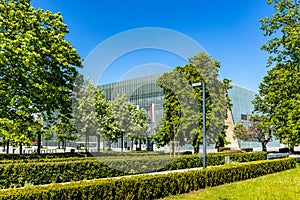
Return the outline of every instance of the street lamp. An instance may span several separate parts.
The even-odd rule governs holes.
[[[202,86],[202,98],[203,114],[203,169],[207,168],[206,167],[206,104],[205,97],[206,99],[205,94],[205,84],[206,86],[205,82],[196,82],[198,83],[194,83],[193,82],[192,87]]]

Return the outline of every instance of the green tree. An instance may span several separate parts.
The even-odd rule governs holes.
[[[157,132],[154,134],[153,139],[158,146],[163,146],[171,142],[172,144],[171,148],[174,153],[175,147],[175,141],[179,142],[180,146],[186,143],[188,129],[191,131],[196,131],[189,125],[193,126],[198,123],[189,123],[194,122],[193,118],[198,118],[197,113],[199,109],[196,105],[196,109],[191,109],[190,107],[197,104],[197,99],[193,96],[192,88],[184,76],[178,70],[182,68],[177,66],[177,69],[172,72],[165,73],[158,78],[157,85],[162,88],[163,88],[164,98],[163,106],[164,110],[163,115],[159,122],[158,121]]]
[[[45,141],[45,145],[47,148],[48,144],[48,141],[52,139],[54,134],[53,132],[53,128],[50,126],[45,126],[47,127],[43,127],[42,132],[42,140]]]
[[[87,79],[84,83],[76,95],[76,101],[74,101],[73,106],[74,117],[76,128],[79,134],[80,134],[85,137],[85,144],[86,152],[88,151],[89,145],[89,137],[92,135],[96,135],[98,134],[100,130],[99,129],[98,118],[96,110],[96,94],[98,90],[97,86],[94,85],[91,79]]]
[[[66,142],[68,141],[72,141],[78,139],[77,131],[75,125],[75,120],[72,118],[65,117],[61,117],[58,123],[57,121],[48,131],[51,131],[51,128],[54,132],[54,134],[58,143],[62,142],[62,148],[65,149],[66,149]],[[60,144],[59,147],[60,149]]]
[[[112,103],[112,110],[115,121],[117,126],[119,130],[119,134],[121,139],[121,150],[123,153],[124,145],[124,137],[126,137],[130,139],[145,139],[146,137],[146,131],[148,127],[146,115],[146,111],[143,109],[138,110],[136,105],[128,101],[127,97],[123,94],[124,95],[118,95],[114,101]]]
[[[267,151],[267,146],[266,146],[272,139],[272,126],[268,123],[269,121],[267,117],[265,116],[260,116],[256,114],[257,115],[254,115],[250,116],[249,122],[247,124],[243,124],[242,122],[237,123],[234,128],[234,137],[243,140],[248,140],[251,138],[255,138],[261,143],[263,151]]]
[[[78,74],[77,70],[81,65],[81,59],[71,44],[65,39],[65,35],[69,32],[65,24],[60,13],[53,14],[49,11],[45,11],[41,9],[35,10],[30,4],[30,0],[0,0],[0,94],[1,103],[0,108],[0,117],[10,120],[29,121],[34,121],[33,114],[37,114],[45,120],[49,120],[54,116],[53,112],[58,111],[62,113],[71,113],[71,94],[75,78]]]
[[[100,150],[100,138],[101,134],[104,138],[102,138],[108,141],[108,149],[111,150],[111,143],[113,142],[117,142],[118,140],[120,130],[119,129],[113,115],[111,102],[105,99],[104,92],[99,89],[99,87],[98,86],[95,95],[96,102],[95,107],[96,105],[95,110],[97,114],[97,118],[98,122],[99,132],[97,133],[98,143],[97,148],[98,146],[98,153]]]
[[[225,125],[224,124],[223,129],[218,137],[217,139],[216,137],[216,148],[219,149],[221,147],[226,147],[224,146],[229,144],[231,143],[226,140],[226,130],[228,127],[229,126]],[[231,80],[225,78],[224,80],[223,78],[223,83],[226,93],[226,107],[228,111],[231,111],[232,105],[231,100],[228,94],[228,90],[229,90],[233,87],[230,85],[231,81]],[[227,112],[226,114],[226,118],[228,118]]]
[[[22,154],[22,145],[25,144],[30,144],[31,141],[36,141],[37,137],[36,136],[37,132],[42,128],[41,124],[37,121],[32,121],[34,122],[28,121],[24,121],[10,120],[5,118],[1,118],[0,121],[0,128],[1,130],[0,135],[2,139],[4,146],[7,145],[7,152],[8,154],[9,146],[9,142],[11,142],[18,143],[20,147],[20,154]]]
[[[142,142],[145,142],[147,137],[147,131],[149,130],[149,126],[147,117],[147,113],[145,109],[143,108],[137,108],[136,104],[130,103],[129,107],[131,115],[131,118],[133,122],[132,125],[130,132],[128,133],[126,137],[130,140],[132,141],[132,145],[133,145],[133,141],[136,145],[139,143],[139,149],[141,149],[141,146]],[[131,146],[131,150],[133,147],[134,146]]]
[[[221,133],[225,134],[226,127],[224,122],[227,117],[227,109],[231,106],[226,92],[229,87],[230,80],[222,82],[218,80],[220,64],[211,57],[205,53],[201,53],[189,59],[190,64],[177,67],[171,72],[163,74],[158,80],[158,86],[164,89],[164,114],[159,124],[157,133],[154,135],[153,139],[160,147],[172,140],[178,140],[182,146],[187,142],[193,145],[195,153],[199,152],[199,145],[202,144],[203,132],[203,126],[202,121],[203,117],[202,102],[202,87],[192,87],[192,83],[205,82],[207,86],[205,92],[206,100],[206,122],[207,136],[210,143],[214,143],[218,140]]]
[[[276,130],[274,134],[276,138],[289,145],[291,149],[300,142],[300,87],[300,20],[300,11],[298,1],[286,0],[267,0],[268,4],[272,4],[276,11],[271,18],[266,17],[261,20],[261,28],[264,32],[264,35],[269,37],[268,43],[263,45],[261,49],[267,51],[270,55],[268,62],[267,67],[273,66],[268,72],[259,86],[259,93],[253,102],[256,111],[268,117],[269,122],[274,128]]]

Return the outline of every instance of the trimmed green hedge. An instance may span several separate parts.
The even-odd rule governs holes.
[[[253,148],[241,148],[242,151],[249,152],[253,152]]]
[[[26,200],[37,199],[41,199],[58,200],[62,199],[66,200],[71,199],[86,199],[84,200],[105,199],[115,200],[122,199],[156,199],[164,197],[188,192],[204,188],[208,186],[210,187],[257,177],[293,168],[296,166],[296,160],[292,158],[281,159],[264,161],[258,161],[242,164],[224,166],[212,167],[205,170],[198,170],[183,172],[178,172],[166,174],[154,175],[137,176],[126,178],[102,180],[86,181],[75,182],[67,184],[53,184],[46,186],[28,186],[24,188],[14,189],[2,190],[0,194],[0,199]]]
[[[0,188],[19,187],[23,186],[27,183],[35,185],[66,182],[83,180],[87,180],[110,177],[159,171],[163,171],[180,169],[201,167],[203,163],[203,159],[196,155],[187,155],[185,156],[181,156],[177,158],[171,158],[167,156],[147,157],[129,157],[121,159],[118,157],[105,157],[99,160],[97,160],[90,158],[74,161],[74,160],[67,161],[47,162],[37,162],[0,164]],[[219,165],[223,165],[225,162],[224,156],[230,156],[232,161],[239,162],[245,162],[266,159],[266,153],[257,152],[255,153],[231,153],[209,154],[207,157],[207,162],[209,166]],[[115,166],[113,168],[109,166]]]
[[[117,156],[121,157],[126,156],[145,156],[145,155],[149,156],[153,156],[164,155],[164,152],[157,151],[149,152],[141,152],[143,153],[137,152],[123,152],[125,153],[109,151],[105,151],[103,152],[86,152],[88,153],[82,152],[78,152],[70,153],[72,152],[58,153],[53,153],[33,154],[0,154],[0,160],[15,160],[34,159],[43,159],[58,158],[62,158],[60,159],[75,157],[73,158],[82,157],[93,157],[102,156],[100,157],[109,156]]]
[[[57,162],[68,161],[91,160],[95,160],[99,158],[112,159],[124,159],[141,158],[146,159],[156,157],[166,158],[169,159],[169,154],[164,156],[159,154],[135,154],[129,153],[124,154],[116,153],[109,154],[103,153],[106,155],[102,157],[102,154],[95,154],[95,156],[89,153],[85,157],[86,153],[76,153],[71,156],[72,154],[67,153],[65,154],[60,154],[56,155],[54,154],[50,154],[46,155],[46,154],[39,155],[35,154],[31,155],[17,155],[14,160],[8,156],[9,159],[0,160],[0,164],[15,163],[21,163],[44,162]],[[218,156],[222,161],[225,156],[229,156],[238,162],[243,162],[267,159],[267,152],[257,152],[249,154],[240,153],[234,152],[220,152],[216,153],[208,153],[208,159],[211,156]],[[188,158],[185,156],[189,156],[189,158],[197,159],[200,155],[181,155],[175,159],[182,158]],[[3,154],[6,155],[12,155],[13,158],[13,154]],[[197,167],[199,163],[198,162]]]
[[[73,153],[68,152],[66,153],[54,153],[36,154],[0,154],[0,160],[8,160],[6,159],[12,160],[29,159],[37,159],[54,158],[61,158],[78,157],[82,157],[91,156],[93,155],[79,152]]]

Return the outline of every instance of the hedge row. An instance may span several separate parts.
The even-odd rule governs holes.
[[[109,152],[106,151],[104,152],[77,152],[53,153],[33,154],[0,154],[0,160],[12,160],[37,159],[56,158],[62,158],[79,157],[83,157],[112,156],[117,156],[121,157],[126,156],[144,156],[144,154],[148,155],[149,156],[155,156],[162,155],[165,153],[158,151],[141,153],[139,152],[136,153],[132,152],[123,152],[125,153],[109,151]]]
[[[181,169],[201,167],[203,162],[201,157],[193,155],[188,155],[186,156],[182,156],[178,158],[172,158],[164,156],[150,157],[134,157],[123,159],[107,159],[105,158],[97,160],[89,160],[91,159],[65,162],[47,162],[25,163],[0,164],[0,187],[4,188],[15,187],[20,187],[28,183],[35,185],[65,182],[103,178],[133,174],[161,171]],[[230,154],[231,159],[236,162],[245,162],[257,160],[264,160],[267,154],[263,153],[246,153],[240,154]],[[225,161],[224,156],[229,155],[229,154],[211,154],[213,155],[208,155],[207,160],[208,165],[212,166],[217,165],[223,165]]]
[[[293,168],[296,166],[296,161],[292,158],[284,158],[286,159],[281,159],[265,161],[257,161],[244,164],[221,166],[209,168],[205,170],[197,170],[178,173],[174,173],[155,175],[148,175],[117,179],[101,180],[73,182],[68,184],[53,184],[46,186],[28,186],[24,188],[4,190],[0,192],[0,199],[26,200],[37,199],[47,199],[51,200],[70,199],[83,199],[87,200],[102,199],[116,200],[123,199],[156,199],[164,197],[188,192],[204,188],[208,186],[210,187],[257,177]]]
[[[106,159],[130,159],[139,157],[139,158],[143,157],[143,159],[148,159],[153,156],[158,157],[168,158],[169,154],[164,157],[160,153],[154,154],[156,153],[144,154],[134,154],[130,153],[122,154],[118,153],[106,154],[106,152],[104,157],[103,154],[105,153],[99,154],[92,154],[88,153],[86,157],[84,153],[76,153],[74,154],[68,153],[64,154],[60,154],[56,155],[54,154],[50,154],[46,156],[44,154],[40,155],[35,154],[33,155],[23,155],[17,155],[20,156],[16,159],[6,159],[0,160],[0,164],[14,163],[18,163],[41,162],[57,162],[68,161],[89,160],[93,160],[105,158]],[[209,153],[208,156],[214,156],[212,155],[218,156],[223,160],[224,156],[229,156],[238,162],[244,162],[258,160],[263,160],[267,158],[267,154],[264,152],[258,152],[250,154],[246,154],[234,152],[220,152],[216,153]],[[190,156],[190,158],[196,158],[200,155],[182,155],[176,158],[186,158],[186,156]]]
[[[28,159],[37,159],[54,158],[61,158],[78,157],[83,157],[92,156],[92,155],[80,152],[70,153],[72,152],[67,152],[65,153],[54,153],[36,154],[37,153],[31,154],[0,154],[0,160],[11,160]]]

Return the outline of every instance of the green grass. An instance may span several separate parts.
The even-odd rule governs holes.
[[[300,200],[300,164],[298,164],[296,169],[293,169],[257,178],[239,182],[233,183],[211,188],[207,188],[203,190],[192,192],[188,194],[179,195],[175,196],[170,196],[164,200],[180,200],[178,199],[187,200],[226,200],[248,200],[252,199],[269,200]]]

